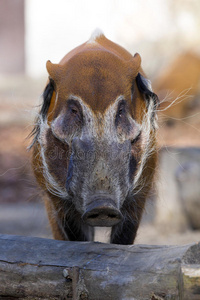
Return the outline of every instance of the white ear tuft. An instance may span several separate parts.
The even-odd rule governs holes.
[[[92,34],[88,42],[89,43],[95,43],[97,38],[101,37],[99,36],[104,36],[104,34],[102,30],[98,28],[96,28]]]

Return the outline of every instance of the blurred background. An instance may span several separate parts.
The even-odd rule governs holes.
[[[101,28],[108,38],[124,47],[133,54],[137,51],[141,55],[143,68],[147,75],[151,79],[154,90],[159,96],[161,102],[158,112],[159,123],[158,136],[159,163],[157,171],[155,186],[149,198],[142,223],[138,233],[136,243],[165,244],[183,244],[200,241],[200,17],[200,0],[103,0],[99,1],[89,0],[0,0],[0,233],[47,237],[51,236],[45,211],[31,169],[30,154],[26,149],[30,142],[27,137],[33,127],[35,115],[41,102],[41,97],[47,78],[45,64],[48,59],[57,64],[65,54],[78,45],[88,40],[95,28]]]

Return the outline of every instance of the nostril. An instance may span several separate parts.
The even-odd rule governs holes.
[[[98,213],[93,213],[95,214],[88,215],[87,218],[90,219],[98,219],[96,218],[106,219],[110,218],[111,219],[115,219],[119,217],[115,214]]]
[[[88,207],[86,211],[83,215],[82,217],[84,222],[89,225],[92,226],[111,226],[115,225],[121,221],[122,219],[122,215],[120,211],[116,208],[109,202],[105,204],[105,201],[103,204],[105,205],[97,205],[102,203],[100,201],[100,203],[93,201]]]
[[[99,217],[99,214],[92,214],[88,216],[88,219],[94,219]]]
[[[111,218],[116,218],[116,215],[112,214],[109,214],[108,217]]]

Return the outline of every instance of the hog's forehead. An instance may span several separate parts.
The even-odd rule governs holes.
[[[72,94],[79,97],[94,110],[103,111],[120,95],[122,95],[127,98],[130,96],[132,82],[129,73],[129,65],[122,58],[108,50],[96,48],[92,48],[78,53],[71,57],[64,65],[64,73],[60,82],[59,87],[60,94],[62,94],[62,98]]]
[[[101,36],[98,36],[94,39],[90,39],[90,40],[77,47],[72,50],[67,54],[66,54],[60,62],[61,65],[63,65],[73,57],[80,53],[84,53],[85,52],[89,53],[89,51],[108,51],[113,54],[116,55],[122,59],[127,61],[132,59],[132,55],[125,49],[119,45],[113,42],[108,39],[103,35],[99,35]]]

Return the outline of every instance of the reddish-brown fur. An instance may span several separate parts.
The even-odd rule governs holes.
[[[53,80],[55,89],[52,94],[50,103],[46,117],[48,125],[51,126],[51,122],[63,111],[66,109],[66,99],[72,95],[80,97],[85,104],[90,108],[94,115],[103,117],[106,112],[119,95],[123,95],[127,102],[132,117],[138,124],[142,124],[145,113],[147,113],[147,108],[143,94],[139,90],[135,79],[139,72],[144,75],[140,65],[141,61],[139,54],[133,56],[124,49],[110,41],[102,35],[97,37],[95,42],[86,43],[73,50],[63,58],[59,64],[52,64],[49,60],[47,63],[47,68],[50,80]],[[134,192],[134,201],[130,202],[125,201],[121,208],[123,214],[128,214],[128,218],[134,220],[134,225],[129,226],[129,221],[124,225],[119,228],[114,229],[112,235],[118,230],[118,236],[123,235],[124,229],[127,233],[128,237],[124,238],[113,237],[112,242],[125,244],[133,242],[137,231],[144,207],[146,199],[152,184],[156,164],[157,156],[156,151],[152,151],[148,156],[145,162],[140,180]],[[44,169],[41,151],[41,146],[36,138],[33,148],[33,169],[37,180],[42,190],[49,219],[52,229],[53,235],[55,239],[67,239],[60,225],[65,223],[69,212],[69,208],[66,203],[57,196],[48,191],[43,170]],[[69,160],[71,152],[70,146],[61,141],[52,135],[51,131],[48,130],[45,135],[46,142],[45,147],[45,153],[54,153],[55,148],[60,158],[55,160],[47,156],[46,161],[48,165],[49,171],[59,186],[65,187],[66,174],[69,164]],[[132,153],[139,167],[143,149],[141,145],[136,143],[132,149]],[[151,143],[151,147],[155,149],[155,131],[151,127],[150,135]],[[74,223],[81,217],[76,210]],[[101,126],[99,122],[97,130],[101,132]],[[134,89],[134,95],[132,95],[132,89]],[[78,241],[82,239],[80,234]],[[59,95],[56,102],[56,95]],[[61,177],[63,170],[65,173]]]

